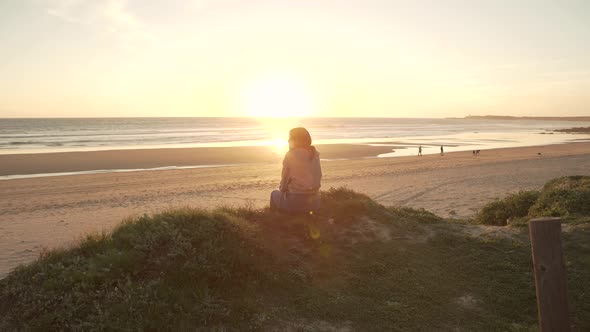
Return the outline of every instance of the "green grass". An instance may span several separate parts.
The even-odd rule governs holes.
[[[534,277],[531,270],[530,247],[524,229],[511,238],[471,237],[456,230],[456,226],[427,211],[407,208],[383,207],[365,196],[344,188],[322,192],[322,209],[318,215],[291,216],[254,208],[222,208],[212,211],[183,208],[126,221],[109,234],[91,235],[72,248],[48,252],[31,264],[19,267],[0,282],[0,330],[98,330],[137,330],[160,331],[194,330],[196,326],[212,330],[301,330],[306,331],[347,329],[363,331],[532,331],[537,329]],[[576,225],[576,232],[564,235],[570,294],[576,327],[581,330],[590,330],[590,308],[587,291],[590,287],[590,225],[587,220]]]
[[[545,184],[537,201],[532,207],[529,214],[532,216],[560,216],[567,217],[571,216],[590,215],[590,176],[569,176],[552,180]]]
[[[498,199],[484,206],[478,213],[475,218],[476,223],[488,225],[504,226],[508,224],[515,225],[526,225],[529,219],[540,217],[563,217],[565,222],[577,222],[590,216],[590,176],[568,176],[551,180],[545,184],[541,191],[523,191],[508,195],[503,199]]]

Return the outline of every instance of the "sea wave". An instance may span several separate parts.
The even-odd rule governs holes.
[[[496,139],[497,145],[519,144],[523,140],[522,135],[543,132],[551,132],[555,129],[570,128],[572,122],[543,121],[476,120],[472,119],[406,119],[384,118],[313,118],[286,120],[281,120],[280,132],[269,119],[262,121],[249,118],[111,118],[109,119],[0,119],[0,153],[12,153],[16,150],[23,154],[29,151],[42,152],[67,151],[72,148],[78,151],[101,149],[200,146],[214,145],[219,146],[240,146],[247,144],[260,145],[287,139],[289,127],[305,126],[309,129],[315,142],[321,141],[325,142],[354,143],[378,140],[403,140],[416,143],[433,141],[448,142],[480,142],[483,147]],[[482,136],[486,136],[486,140],[481,140]]]

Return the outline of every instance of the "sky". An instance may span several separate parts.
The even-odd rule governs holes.
[[[567,116],[590,115],[590,1],[496,0],[487,1],[305,0],[292,1],[272,0],[173,0],[0,0],[0,117],[233,116],[459,117],[468,115]]]

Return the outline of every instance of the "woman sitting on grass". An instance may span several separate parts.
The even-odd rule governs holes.
[[[289,150],[286,154],[283,161],[282,175],[279,190],[274,190],[271,194],[270,206],[272,210],[278,210],[291,213],[312,213],[318,210],[320,203],[319,194],[320,182],[322,175],[319,156],[319,152],[311,145],[312,141],[311,137],[308,131],[302,127],[290,129],[289,136]]]

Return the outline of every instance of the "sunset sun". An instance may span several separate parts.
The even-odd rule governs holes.
[[[275,118],[296,117],[305,117],[313,114],[314,108],[314,104],[312,96],[308,87],[304,81],[287,76],[270,76],[252,82],[243,89],[241,99],[241,103],[242,113],[249,116],[256,117],[271,117]]]

